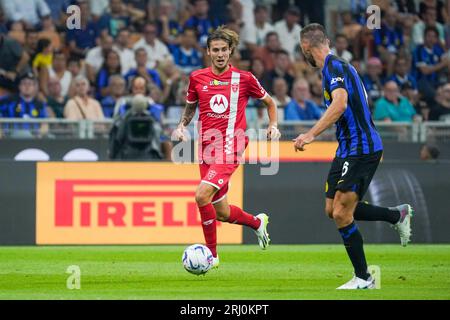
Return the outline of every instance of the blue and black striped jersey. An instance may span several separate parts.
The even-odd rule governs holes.
[[[348,94],[347,108],[340,118],[336,123],[336,135],[339,145],[335,157],[344,158],[351,156],[367,155],[383,150],[381,138],[373,122],[367,98],[367,94],[361,79],[354,67],[345,61],[331,54],[326,57],[322,72],[323,78],[324,102],[328,109],[332,101],[332,91],[338,88],[342,88],[346,90]]]

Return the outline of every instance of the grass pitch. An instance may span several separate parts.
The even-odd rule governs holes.
[[[219,246],[220,266],[218,270],[211,270],[204,276],[191,275],[184,270],[181,261],[181,256],[185,246],[88,246],[0,247],[0,299],[187,299],[252,299],[259,300],[296,299],[450,299],[450,245],[413,245],[403,248],[399,245],[366,245],[366,254],[369,264],[381,267],[381,289],[348,291],[334,290],[352,277],[352,268],[342,245],[273,245],[263,252],[255,245]],[[70,265],[78,265],[81,271],[81,288],[77,290],[68,290],[66,284],[69,275],[66,271]]]

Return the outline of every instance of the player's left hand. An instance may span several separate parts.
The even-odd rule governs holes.
[[[268,128],[267,133],[267,140],[278,140],[281,136],[281,134],[277,127],[278,126],[272,125],[271,124]]]
[[[300,134],[297,138],[293,139],[295,151],[303,151],[305,150],[304,146],[307,144],[309,144],[314,141],[314,137],[312,134],[308,133],[304,134]]]

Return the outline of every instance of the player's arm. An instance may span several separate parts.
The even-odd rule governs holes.
[[[189,124],[192,120],[195,114],[197,106],[197,102],[186,102],[185,108],[180,121],[177,127],[176,132],[176,138],[180,141],[187,141],[187,139],[184,133],[185,127],[189,125]]]
[[[297,138],[293,140],[295,143],[295,150],[304,151],[304,146],[312,142],[318,136],[324,131],[333,125],[342,115],[345,112],[347,105],[348,94],[346,90],[342,88],[338,88],[332,91],[332,102],[323,115],[318,121],[308,132],[304,134],[300,134]]]
[[[266,94],[264,98],[262,99],[261,100],[267,108],[267,111],[269,119],[269,123],[267,135],[268,140],[277,139],[281,138],[280,137],[280,133],[278,129],[277,108],[276,102],[273,99],[270,95]]]

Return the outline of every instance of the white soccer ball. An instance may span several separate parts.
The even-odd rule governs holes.
[[[200,244],[195,244],[186,248],[183,253],[182,260],[184,268],[189,272],[193,274],[198,275],[205,274],[209,270],[210,270],[213,264],[213,257],[212,253],[209,248],[204,245]]]

